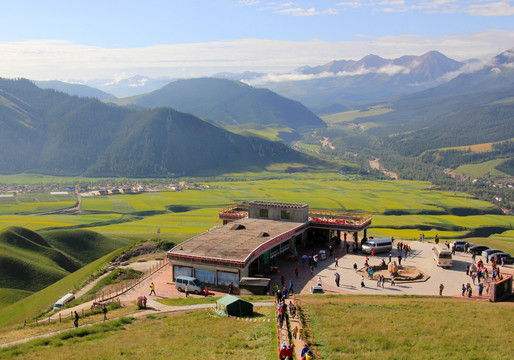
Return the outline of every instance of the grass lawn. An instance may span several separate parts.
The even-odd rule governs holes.
[[[313,341],[316,345],[322,359],[493,359],[512,359],[514,324],[514,308],[511,304],[465,301],[458,299],[377,297],[373,298],[363,297],[346,298],[342,297],[328,297],[324,299],[304,299],[304,309],[312,329]]]
[[[120,359],[187,359],[194,358],[218,360],[223,359],[274,359],[277,355],[277,348],[275,322],[249,322],[223,318],[208,317],[205,310],[165,315],[158,314],[136,319],[126,318],[66,332],[46,339],[36,340],[27,344],[0,350],[0,358],[5,359]],[[266,319],[273,316],[273,307],[254,308],[254,319]]]

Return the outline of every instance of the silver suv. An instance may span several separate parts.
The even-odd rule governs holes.
[[[465,249],[466,244],[468,244],[468,242],[463,240],[452,240],[449,246],[450,250],[452,250],[454,245],[455,245],[455,249],[458,251],[464,251]]]

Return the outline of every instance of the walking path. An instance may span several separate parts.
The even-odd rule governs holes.
[[[191,310],[207,309],[213,307],[212,303],[199,304],[179,306],[168,306],[152,299],[149,299],[147,303],[147,309],[130,314],[131,317],[137,318],[146,316],[158,312],[161,314],[176,312],[181,312]],[[25,338],[1,344],[0,343],[0,348],[3,348],[28,342],[37,339],[46,338],[75,329],[76,328],[72,326],[65,329],[54,331]],[[255,302],[254,306],[272,306],[275,304],[271,302]],[[81,325],[78,327],[88,327],[103,322],[103,320],[98,322]],[[120,317],[114,317],[105,321],[110,321],[118,319]]]

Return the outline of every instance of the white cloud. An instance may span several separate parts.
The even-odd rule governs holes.
[[[363,6],[364,5],[363,2],[355,1],[351,1],[353,2],[340,2],[335,5],[337,6],[346,7],[359,8]]]
[[[396,13],[414,11],[430,14],[440,14],[463,13],[475,16],[507,16],[514,15],[514,1],[510,0],[469,0],[465,1],[453,0],[381,0],[377,1],[373,0],[355,0],[353,1],[342,1],[334,3],[336,7],[357,9],[364,7],[372,8],[375,12],[381,12]],[[339,13],[336,8],[329,8],[324,10],[320,10],[313,7],[309,8],[299,6],[295,6],[296,2],[286,2],[282,3],[272,2],[265,2],[257,0],[238,0],[240,6],[262,5],[261,10],[269,10],[278,13],[295,16],[334,15]]]
[[[339,10],[331,8],[324,10],[317,10],[314,8],[305,9],[303,8],[288,8],[280,10],[276,11],[279,13],[288,14],[295,16],[305,16],[326,15],[337,15]]]
[[[402,73],[405,74],[409,73],[411,69],[402,66],[392,65],[389,65],[385,66],[375,70],[376,73],[385,74],[390,76]]]
[[[511,1],[495,1],[491,2],[474,4],[467,6],[464,11],[470,15],[481,16],[507,16],[514,15],[514,7]]]
[[[405,5],[405,1],[403,0],[384,0],[379,2],[376,4],[383,5],[388,5],[399,6],[403,6]]]
[[[424,0],[420,1],[406,0],[384,0],[376,2],[368,2],[366,5],[373,6],[375,11],[382,12],[401,12],[416,11],[430,14],[441,13],[439,14],[462,13],[466,13],[470,15],[481,16],[509,16],[514,14],[514,6],[512,0],[471,0],[467,1],[451,0]]]
[[[66,41],[48,40],[38,40],[7,43],[0,43],[0,77],[24,77],[36,80],[67,79],[82,80],[124,78],[136,75],[144,75],[150,77],[173,77],[182,78],[207,76],[220,72],[234,72],[253,71],[271,73],[289,73],[299,67],[307,65],[314,66],[325,64],[333,60],[357,60],[372,53],[385,58],[394,58],[404,55],[420,55],[434,49],[456,60],[464,60],[472,58],[490,58],[512,47],[514,43],[514,31],[490,30],[484,32],[451,36],[430,37],[409,35],[377,37],[359,35],[357,41],[332,42],[315,40],[301,42],[253,39],[242,39],[233,41],[186,44],[167,44],[138,48],[106,48],[82,45]],[[393,67],[387,71],[397,71]]]
[[[261,2],[258,0],[238,0],[238,4],[241,6],[250,6],[259,4]]]
[[[411,72],[407,67],[392,65],[387,65],[380,68],[367,68],[361,67],[354,71],[349,72],[347,71],[342,71],[337,73],[325,72],[317,74],[302,74],[297,72],[282,74],[267,74],[258,78],[243,80],[246,83],[253,86],[269,83],[293,81],[310,80],[334,77],[348,77],[364,75],[372,73],[385,74],[391,76],[401,73],[405,74]]]

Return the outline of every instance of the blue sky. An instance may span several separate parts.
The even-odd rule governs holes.
[[[344,1],[320,0],[315,1],[203,0],[126,0],[8,1],[0,0],[0,77],[27,77],[33,79],[69,79],[120,78],[138,74],[150,76],[189,77],[208,75],[221,71],[241,72],[246,70],[284,72],[305,65],[319,65],[335,59],[358,59],[371,53],[388,58],[410,55],[420,55],[430,50],[437,50],[454,59],[487,58],[514,46],[514,1],[496,0],[421,0]]]

